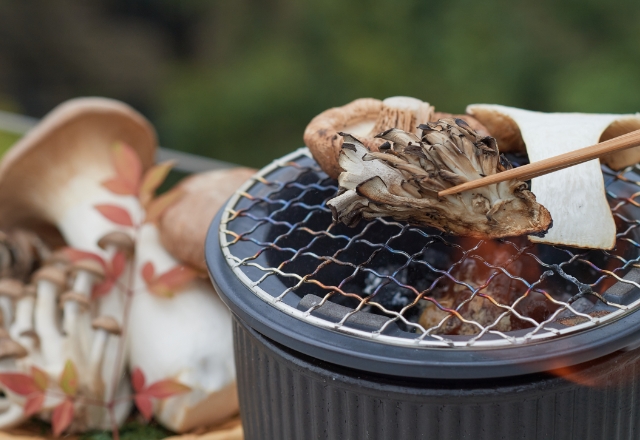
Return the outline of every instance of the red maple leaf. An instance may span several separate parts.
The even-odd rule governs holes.
[[[192,389],[191,388],[172,379],[167,379],[155,382],[145,387],[145,376],[141,369],[136,367],[132,373],[131,379],[133,388],[135,392],[134,399],[135,404],[145,420],[149,421],[153,414],[153,410],[152,399],[164,399],[188,392]]]
[[[197,278],[198,272],[184,265],[178,265],[161,274],[156,275],[154,266],[152,262],[146,262],[142,269],[142,276],[145,281],[148,290],[155,295],[163,297],[172,297],[175,293],[183,288],[190,282]]]

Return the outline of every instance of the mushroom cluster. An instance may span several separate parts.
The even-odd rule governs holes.
[[[379,146],[380,152],[371,151],[352,135],[340,133],[344,139],[339,160],[343,172],[339,177],[339,194],[328,202],[336,220],[352,226],[364,218],[389,217],[418,225],[435,227],[446,232],[480,238],[491,238],[544,233],[551,225],[551,217],[545,207],[539,204],[524,182],[511,180],[450,196],[438,197],[438,191],[511,168],[509,161],[499,154],[496,139],[485,136],[472,129],[463,119],[441,119],[440,121],[420,125],[421,137],[399,129],[390,129],[377,136],[387,142]]]
[[[159,210],[177,197],[166,198],[152,207],[142,187],[156,189],[168,171],[167,166],[153,166],[157,142],[153,128],[141,115],[122,103],[100,97],[71,100],[55,109],[7,153],[0,164],[0,228],[8,231],[20,226],[31,231],[29,237],[41,237],[51,249],[66,245],[64,252],[45,253],[47,246],[18,232],[0,238],[0,275],[17,279],[0,282],[0,305],[8,337],[0,333],[0,347],[8,350],[0,364],[0,387],[6,396],[6,405],[0,405],[0,429],[15,426],[32,415],[54,422],[65,419],[65,432],[115,428],[122,424],[131,411],[133,402],[146,402],[141,410],[175,432],[216,424],[237,412],[230,315],[209,282],[168,253],[161,243],[156,224]],[[28,250],[4,251],[2,245],[5,238],[29,245]],[[45,384],[46,392],[32,385],[31,395],[15,385],[16,376],[24,383]],[[40,265],[26,260],[23,255],[38,255],[43,267],[31,274]],[[153,384],[164,385],[163,391],[152,394]],[[5,270],[5,253],[12,257],[10,268]],[[174,286],[162,285],[172,277]],[[182,277],[178,287],[174,279]]]

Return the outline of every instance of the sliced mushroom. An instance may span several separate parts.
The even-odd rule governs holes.
[[[530,241],[586,248],[611,249],[615,246],[616,228],[605,193],[603,177],[598,159],[532,179],[532,191],[540,202],[548,209],[554,220],[553,226],[544,237],[532,236]],[[621,127],[630,128],[630,124],[615,122],[628,120],[629,116],[621,115],[564,113],[541,113],[497,105],[476,104],[468,107],[467,111],[493,130],[499,140],[512,145],[525,145],[529,160],[533,163],[557,155],[595,144],[603,137],[623,133]],[[627,163],[621,155],[608,158],[612,165]]]
[[[176,258],[203,271],[207,271],[204,256],[204,242],[211,222],[218,211],[237,188],[255,173],[255,169],[243,168],[232,168],[234,169],[216,170],[191,176],[179,184],[175,190],[183,192],[182,197],[165,211],[161,217],[159,223],[160,238],[164,247]]]

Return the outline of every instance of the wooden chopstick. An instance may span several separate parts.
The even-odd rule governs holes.
[[[517,179],[523,181],[566,168],[594,159],[599,158],[611,153],[633,147],[640,146],[640,130],[637,130],[594,145],[549,158],[530,164],[471,181],[449,188],[438,193],[440,197],[457,193],[513,179]]]

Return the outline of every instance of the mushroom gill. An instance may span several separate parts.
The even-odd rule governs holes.
[[[421,226],[430,226],[454,234],[482,238],[496,238],[526,234],[542,234],[551,226],[551,216],[545,207],[538,203],[524,182],[511,180],[450,196],[438,197],[438,191],[513,167],[504,156],[500,156],[496,140],[489,136],[482,136],[461,119],[449,118],[421,125],[422,137],[399,129],[390,129],[377,136],[388,141],[380,147],[380,152],[372,152],[353,136],[341,132],[344,140],[338,163],[344,171],[339,175],[339,194],[328,202],[336,220],[353,227],[362,219],[389,217]]]

